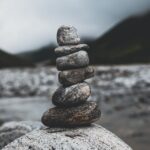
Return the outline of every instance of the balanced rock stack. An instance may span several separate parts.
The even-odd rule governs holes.
[[[57,41],[59,45],[59,47],[55,49],[55,52],[58,57],[56,61],[57,68],[60,72],[59,73],[59,81],[62,85],[58,88],[54,94],[53,93],[52,100],[53,104],[57,106],[55,107],[50,109],[43,114],[42,120],[43,124],[49,127],[53,127],[58,126],[58,127],[65,126],[77,126],[88,125],[94,122],[95,121],[99,118],[101,113],[96,103],[91,101],[87,101],[87,100],[91,94],[91,90],[90,87],[84,80],[94,76],[94,71],[93,67],[88,66],[89,64],[89,58],[87,52],[83,50],[89,49],[88,45],[84,44],[80,44],[80,39],[75,28],[71,26],[62,26],[58,29],[57,36]]]

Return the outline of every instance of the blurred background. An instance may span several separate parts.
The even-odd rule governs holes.
[[[96,77],[88,80],[92,87],[92,93],[91,100],[97,101],[102,111],[102,117],[97,123],[103,126],[113,132],[120,137],[134,149],[139,150],[148,150],[150,146],[150,67],[150,0],[91,0],[41,0],[1,0],[0,3],[0,125],[9,121],[32,120],[40,120],[44,111],[53,106],[51,103],[51,97],[53,93],[59,85],[57,77],[58,73],[55,67],[55,61],[56,57],[53,50],[58,46],[56,42],[56,37],[57,29],[62,25],[72,25],[76,27],[83,43],[89,44],[90,48],[88,51],[91,64],[95,66],[96,70]]]

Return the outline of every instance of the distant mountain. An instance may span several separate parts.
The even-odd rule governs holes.
[[[91,48],[89,51],[91,62],[95,64],[112,64],[133,63],[145,63],[150,62],[150,13],[147,14],[143,16],[141,16],[133,17],[125,20],[109,31],[104,35],[95,41],[94,42],[90,42],[89,44]]]
[[[32,63],[25,60],[23,60],[13,55],[7,53],[1,50],[0,51],[0,68],[11,67],[20,67],[33,66],[33,64]]]
[[[49,64],[54,64],[56,59],[55,53],[54,52],[54,48],[57,46],[51,45],[47,45],[47,46],[40,48],[39,49],[30,51],[17,54],[18,57],[31,61],[33,63],[47,62],[48,60]]]
[[[150,13],[145,14],[147,15],[139,16],[135,16],[127,19],[120,23],[105,34],[101,37],[94,41],[86,40],[83,41],[88,44],[89,44],[90,48],[88,51],[90,59],[92,64],[116,64],[137,63],[145,63],[150,62]],[[56,57],[54,53],[54,50],[55,46],[53,45],[49,45],[44,47],[37,50],[32,51],[19,54],[18,56],[29,60],[36,63],[37,63],[50,60],[48,64],[54,64],[55,62]]]

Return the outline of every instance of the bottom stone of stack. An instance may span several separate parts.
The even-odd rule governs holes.
[[[75,107],[66,108],[62,107],[57,107],[50,109],[43,114],[42,121],[43,124],[49,127],[55,127],[68,126],[66,127],[73,126],[81,126],[88,125],[96,121],[100,118],[101,112],[98,107],[96,103],[94,102],[89,101],[79,106]]]

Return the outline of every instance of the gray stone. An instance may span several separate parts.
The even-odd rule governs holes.
[[[59,72],[59,77],[58,75],[59,79],[59,82],[65,86],[67,86],[71,85],[76,84],[85,80],[94,76],[94,72],[95,72],[93,67],[85,67],[87,68],[76,69],[68,70]]]
[[[80,43],[80,39],[77,33],[77,29],[72,26],[64,26],[64,25],[60,27],[57,32],[57,41],[59,45],[75,45]]]
[[[51,109],[50,109],[43,114],[42,121],[43,124],[49,127],[54,127],[59,126],[57,127],[65,126],[69,127],[70,126],[77,126],[88,125],[94,122],[99,119],[101,113],[96,103],[95,102],[91,102],[89,101],[79,106],[67,108],[63,107],[55,107]]]
[[[56,48],[55,51],[56,55],[59,56],[64,56],[72,53],[77,52],[81,50],[85,50],[89,49],[89,46],[86,44],[77,44],[79,45],[75,45],[61,46]]]
[[[91,94],[90,86],[86,83],[81,83],[67,87],[64,87],[62,86],[56,90],[57,91],[53,94],[52,99],[53,104],[55,104],[57,106],[65,106],[63,107],[71,106],[75,106],[83,103],[86,102],[86,101]]]
[[[34,131],[23,136],[8,145],[4,148],[2,150],[53,150],[132,150],[132,148],[131,148],[119,138],[115,135],[109,131],[102,127],[94,124],[92,124],[92,125],[88,127],[76,128],[55,128],[45,129]]]
[[[0,128],[0,149],[4,147],[6,145],[18,138],[24,135],[29,132],[33,131],[34,130],[40,129],[44,127],[40,122],[24,121],[20,122],[10,122],[3,124]]]
[[[88,66],[89,62],[89,58],[87,52],[83,51],[80,51],[69,55],[60,57],[56,59],[56,63],[57,67],[58,70],[62,70],[73,69],[80,68]]]

